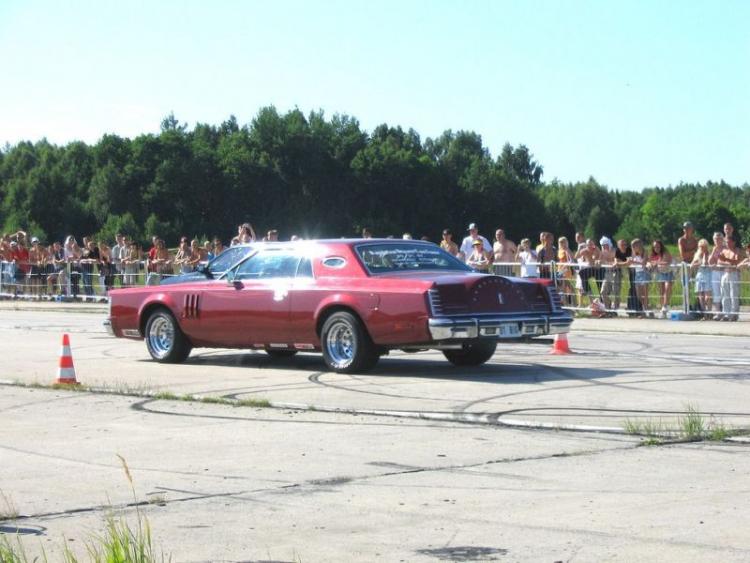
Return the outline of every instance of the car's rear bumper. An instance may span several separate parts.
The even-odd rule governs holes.
[[[572,315],[566,311],[546,314],[534,314],[511,316],[497,316],[487,315],[448,317],[434,317],[428,319],[428,329],[433,340],[440,341],[459,340],[477,338],[516,339],[520,338],[565,333],[569,332],[573,319]]]

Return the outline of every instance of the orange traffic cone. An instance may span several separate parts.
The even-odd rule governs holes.
[[[75,385],[79,384],[76,379],[75,369],[73,364],[73,360],[70,349],[69,334],[64,334],[63,336],[61,353],[59,361],[58,376],[55,383],[58,384]]]
[[[556,355],[560,355],[573,354],[569,347],[566,332],[561,334],[556,334],[554,338],[553,346],[549,353]]]

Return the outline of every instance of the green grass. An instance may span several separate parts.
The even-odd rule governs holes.
[[[645,437],[644,445],[656,445],[665,441],[721,441],[741,432],[729,428],[712,416],[707,417],[701,413],[697,406],[690,404],[686,404],[684,414],[676,419],[676,423],[671,426],[664,423],[661,419],[657,421],[649,420],[625,419],[624,429],[628,434]]]
[[[4,521],[13,520],[17,518],[19,514],[17,507],[11,496],[0,489],[0,522]],[[0,562],[3,562],[2,558],[0,558]]]

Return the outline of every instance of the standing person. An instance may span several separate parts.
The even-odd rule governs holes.
[[[557,264],[557,274],[558,288],[563,298],[564,304],[570,306],[574,305],[573,272],[570,264],[574,262],[573,253],[570,251],[568,239],[563,236],[558,239]]]
[[[371,239],[372,237],[372,230],[366,227],[362,229],[361,234],[361,238],[366,239]]]
[[[266,241],[271,242],[276,242],[279,240],[278,236],[278,230],[276,229],[272,229],[267,232]]]
[[[216,237],[213,239],[214,251],[213,249],[214,256],[219,256],[225,249],[225,248],[220,238]]]
[[[180,241],[180,245],[174,260],[174,264],[179,268],[179,273],[182,274],[193,272],[193,268],[191,262],[193,258],[190,246],[187,241],[187,238]]]
[[[711,308],[712,275],[709,263],[710,255],[709,242],[705,239],[701,239],[698,243],[697,250],[691,263],[691,267],[696,271],[695,276],[695,290],[702,313],[701,320],[706,320],[710,318],[709,312]]]
[[[495,268],[495,273],[499,275],[512,276],[514,275],[512,263],[516,262],[516,255],[518,251],[516,244],[511,240],[507,239],[503,228],[498,228],[495,233],[495,241],[493,245],[494,263],[498,264]]]
[[[191,241],[191,247],[190,247],[192,256],[190,262],[190,263],[195,271],[199,265],[207,262],[207,254],[204,248],[200,244],[199,240],[196,238]]]
[[[732,223],[728,222],[723,225],[724,239],[725,244],[729,246],[729,241],[730,239],[734,241],[735,245],[739,247],[741,243],[739,236],[735,230]]]
[[[208,240],[206,240],[203,245],[203,249],[205,253],[206,259],[209,263],[215,256],[214,249],[212,242]]]
[[[125,249],[124,238],[120,232],[115,235],[115,243],[111,249],[111,254],[112,276],[117,277],[121,276],[121,259]]]
[[[142,257],[141,250],[137,242],[133,241],[126,237],[125,241],[127,244],[127,250],[121,261],[121,263],[123,270],[123,283],[125,287],[134,287],[137,283],[138,273]]]
[[[636,311],[641,309],[639,300],[636,293],[634,271],[630,267],[630,259],[632,252],[628,242],[624,239],[619,239],[615,250],[614,287],[614,308],[618,310],[620,306],[622,283],[627,273],[629,285],[628,290],[628,299],[626,303],[626,309]]]
[[[45,273],[46,261],[46,254],[37,237],[31,237],[31,248],[28,252],[28,257],[29,269],[28,278],[29,293],[38,299],[41,297],[42,289],[42,284],[47,281],[42,279]]]
[[[683,234],[679,238],[677,242],[681,262],[691,264],[698,248],[698,242],[694,234],[694,225],[689,221],[683,222]]]
[[[709,258],[709,265],[711,268],[711,285],[712,301],[714,316],[714,320],[720,321],[723,317],[722,313],[721,284],[723,273],[722,269],[718,264],[718,260],[725,247],[724,232],[715,231],[712,238],[714,245]]]
[[[601,272],[600,280],[602,280],[601,289],[601,298],[606,310],[610,316],[617,316],[613,311],[613,302],[615,295],[615,252],[613,248],[612,242],[608,237],[604,236],[599,241],[601,246],[599,268]]]
[[[460,246],[460,252],[462,255],[464,260],[472,253],[474,240],[480,240],[483,244],[483,250],[487,252],[492,252],[492,247],[487,239],[479,234],[479,231],[476,223],[471,223],[468,227],[469,234],[463,240]]]
[[[29,262],[29,251],[25,245],[25,233],[19,231],[15,236],[16,240],[12,240],[11,245],[11,250],[12,260],[15,266],[14,269],[15,285],[15,295],[19,294],[19,288],[21,293],[25,293],[27,288],[26,283],[27,278],[31,271],[31,266]]]
[[[583,299],[588,296],[591,300],[591,295],[589,281],[592,277],[595,279],[596,293],[600,295],[600,291],[598,269],[600,265],[600,252],[594,240],[587,239],[585,246],[579,248],[574,257],[579,262],[580,294],[580,306],[583,306]]]
[[[47,280],[48,294],[61,296],[66,293],[65,260],[65,256],[62,244],[56,240],[51,247],[49,253],[47,271]],[[55,285],[58,288],[55,290]]]
[[[110,247],[102,239],[98,245],[100,258],[98,267],[100,279],[105,292],[106,293],[113,289],[114,279],[114,269],[112,251]]]
[[[683,234],[679,237],[677,242],[679,255],[681,264],[680,275],[683,288],[683,298],[690,302],[689,287],[690,289],[690,277],[691,265],[698,246],[698,242],[695,236],[693,224],[689,221],[685,221],[682,226],[683,228]]]
[[[540,277],[550,279],[552,276],[552,272],[549,263],[556,259],[557,251],[553,244],[554,240],[554,235],[549,232],[542,232],[540,236],[541,245],[537,248],[537,258],[541,265],[540,270]]]
[[[156,250],[152,258],[148,258],[149,266],[149,274],[146,281],[146,285],[158,285],[163,276],[171,274],[171,256],[163,239],[157,239],[156,244]]]
[[[65,239],[64,251],[65,259],[67,264],[68,278],[71,288],[70,295],[76,299],[80,291],[81,268],[79,262],[82,256],[81,250],[74,236],[70,235]]]
[[[644,315],[649,313],[649,285],[651,281],[651,274],[647,267],[648,262],[643,243],[640,239],[635,239],[631,241],[632,253],[630,257],[629,262],[634,273],[634,281],[637,295],[641,311],[638,315],[641,319]]]
[[[472,251],[465,261],[467,265],[476,271],[485,273],[489,271],[491,264],[491,260],[488,252],[484,250],[482,241],[477,239],[473,242]]]
[[[725,246],[719,255],[717,261],[717,265],[722,267],[723,272],[720,284],[722,308],[724,314],[720,319],[724,321],[737,321],[739,310],[739,280],[740,276],[737,266],[744,260],[744,253],[731,236],[731,232],[727,233],[725,228],[726,239],[725,237]]]
[[[94,279],[94,266],[100,262],[100,254],[95,242],[87,237],[84,238],[85,244],[80,261],[81,267],[83,273],[84,291],[87,298],[94,299],[93,277]]]
[[[459,252],[458,245],[452,240],[453,234],[451,230],[446,228],[442,233],[442,239],[440,243],[440,248],[441,248],[453,256],[457,256]]]
[[[257,241],[256,240],[256,234],[253,227],[250,223],[244,223],[238,227],[238,234],[236,238],[232,240],[232,245],[239,244],[245,244]]]
[[[672,259],[671,255],[660,240],[657,239],[652,242],[652,250],[648,260],[648,265],[652,272],[655,272],[655,280],[658,285],[659,289],[661,309],[660,312],[662,318],[666,318],[669,307],[671,296],[674,277],[673,273],[671,269]]]
[[[535,278],[539,276],[538,259],[536,252],[531,246],[530,239],[525,238],[521,240],[519,247],[519,251],[517,255],[517,261],[521,264],[520,271],[520,276],[526,278]]]

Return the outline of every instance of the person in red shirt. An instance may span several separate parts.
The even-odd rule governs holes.
[[[24,292],[26,276],[30,272],[29,253],[25,246],[16,241],[11,241],[11,257],[12,261],[15,265],[15,289],[14,294],[17,295],[19,291]]]

